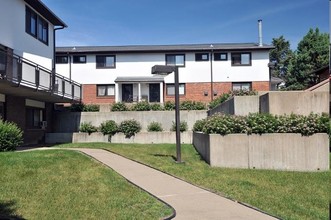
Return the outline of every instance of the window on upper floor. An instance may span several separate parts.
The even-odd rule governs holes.
[[[227,53],[214,53],[214,61],[227,61],[228,59]]]
[[[166,54],[166,65],[178,66],[183,67],[185,66],[185,55],[183,54]]]
[[[73,58],[73,63],[86,63],[86,56],[84,55],[74,55]]]
[[[242,52],[240,53],[231,53],[231,57],[232,65],[235,66],[250,66],[251,64],[251,53],[249,52]]]
[[[115,68],[116,59],[115,55],[97,55],[96,58],[96,68]]]
[[[97,96],[114,96],[115,94],[115,85],[113,84],[109,84],[107,85],[97,85]]]
[[[232,88],[233,92],[235,90],[242,90],[251,91],[252,87],[252,83],[250,82],[235,82],[237,83],[232,83]]]
[[[26,6],[26,33],[27,33],[34,37],[45,44],[48,45],[48,22],[36,13],[33,10]]]
[[[68,62],[68,56],[56,56],[56,64],[67,64]]]
[[[175,85],[173,84],[166,84],[166,89],[167,95],[171,96],[175,95]],[[185,95],[185,85],[184,83],[180,83],[179,86],[179,95]]]
[[[209,61],[209,54],[207,53],[196,53],[195,56],[195,60],[198,61]]]

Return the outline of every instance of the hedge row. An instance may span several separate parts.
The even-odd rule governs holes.
[[[175,110],[175,102],[169,101],[165,102],[163,106],[161,104],[157,103],[151,103],[144,101],[131,105],[133,106],[129,107],[124,103],[120,102],[119,102],[112,105],[111,110],[112,111],[164,111],[164,110],[168,111]],[[201,102],[189,101],[184,101],[180,103],[180,110],[203,110],[207,109],[205,104]]]
[[[330,133],[329,117],[325,115],[310,114],[309,116],[305,116],[292,114],[290,115],[276,116],[269,114],[264,114],[254,113],[247,116],[238,116],[230,115],[216,114],[207,118],[208,119],[198,120],[194,125],[193,130],[203,132],[207,134],[218,134],[225,135],[235,133],[257,134],[270,133],[299,133],[304,136],[308,136],[317,133]]]
[[[133,119],[129,120],[122,121],[119,125],[113,120],[108,120],[102,123],[99,127],[93,126],[91,122],[83,122],[80,126],[79,131],[81,132],[85,132],[91,134],[91,133],[99,131],[106,135],[112,136],[119,132],[123,133],[128,138],[132,137],[133,136],[141,130],[141,126],[139,122]],[[148,126],[148,131],[152,132],[163,131],[162,125],[160,123],[156,122],[151,122]],[[181,121],[180,126],[180,131],[183,132],[188,130],[188,126],[186,121]],[[171,132],[176,130],[176,126],[174,122],[173,123],[171,128]]]

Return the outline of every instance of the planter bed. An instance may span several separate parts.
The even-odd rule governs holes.
[[[309,136],[302,136],[301,134],[285,133],[278,133],[258,135],[234,134],[223,136],[216,134],[206,134],[195,132],[193,134],[193,144],[204,160],[212,166],[232,168],[266,169],[281,170],[304,171],[322,171],[329,170],[329,156],[328,135],[324,133],[320,133]]]

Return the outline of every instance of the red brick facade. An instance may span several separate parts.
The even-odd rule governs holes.
[[[185,83],[185,94],[180,96],[181,101],[187,100],[198,101],[202,102],[207,103],[211,101],[211,87],[211,83]],[[107,104],[115,102],[115,96],[101,97],[97,97],[97,89],[95,84],[84,84],[82,89],[83,93],[83,102],[87,104]],[[213,89],[216,93],[215,97],[228,92],[232,90],[232,82],[214,82],[213,85]],[[260,82],[252,82],[252,89],[258,91],[269,91],[269,81],[262,81]],[[174,96],[168,96],[166,93],[166,85],[164,85],[164,101],[174,101]]]
[[[101,104],[114,103],[115,101],[115,96],[98,97],[97,94],[97,88],[96,84],[83,84],[82,87],[82,99],[85,104]]]

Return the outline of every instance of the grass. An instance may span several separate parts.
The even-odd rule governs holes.
[[[64,150],[52,150],[48,151],[16,152],[0,153],[0,219],[10,217],[14,219],[18,219],[22,218],[27,219],[158,219],[170,215],[172,210],[153,197],[132,185],[115,172],[101,164],[94,161],[88,157],[76,152]]]
[[[182,145],[182,157],[185,162],[184,164],[178,164],[174,163],[175,151],[176,153],[175,145],[164,144],[160,145],[146,145],[132,144],[128,145],[120,144],[85,143],[83,144],[77,144],[59,145],[63,147],[79,147],[104,148],[149,165],[163,171],[181,178],[187,181],[231,198],[251,205],[278,217],[285,219],[297,220],[308,219],[329,219],[329,206],[330,196],[329,191],[331,172],[291,172],[264,170],[257,170],[212,168],[203,161],[195,150],[192,145]]]

